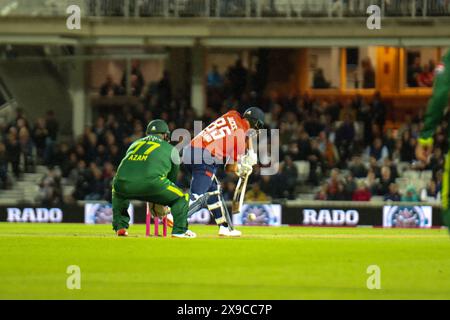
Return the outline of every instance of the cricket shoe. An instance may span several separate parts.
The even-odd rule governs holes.
[[[195,238],[198,236],[195,233],[190,230],[187,230],[185,233],[181,234],[172,234],[172,237],[175,238],[185,238],[190,239]]]
[[[123,237],[127,237],[128,235],[128,233],[126,229],[124,228],[120,229],[119,229],[116,234],[118,235],[116,236]]]
[[[220,236],[229,237],[240,237],[242,234],[242,232],[238,230],[232,229],[231,231],[229,228],[224,226],[220,226],[218,235]]]

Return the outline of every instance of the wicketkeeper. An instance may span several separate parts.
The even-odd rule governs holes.
[[[173,224],[172,237],[185,238],[195,238],[196,234],[188,229],[187,217],[189,206],[189,195],[185,193],[179,188],[175,184],[179,168],[180,160],[178,151],[169,143],[170,133],[167,123],[158,119],[150,122],[147,127],[146,132],[147,136],[134,142],[129,148],[120,164],[113,182],[112,204],[113,208],[113,228],[119,236],[127,236],[130,218],[127,210],[131,200],[137,200],[154,203],[170,207],[173,218]]]
[[[433,93],[428,105],[424,120],[424,126],[420,135],[416,152],[416,157],[420,160],[426,163],[429,161],[433,145],[433,136],[437,127],[443,118],[445,108],[448,106],[449,93],[450,87],[450,50],[444,57],[442,63],[438,65],[435,71],[435,76],[434,80]],[[445,166],[441,192],[442,198],[443,216],[445,225],[450,228],[449,190],[450,178],[450,152],[447,152],[445,159]]]
[[[226,164],[226,172],[233,172],[242,177],[248,176],[252,172],[252,168],[257,162],[257,155],[250,147],[248,132],[252,129],[257,130],[264,128],[264,112],[255,106],[246,110],[242,116],[236,111],[230,111],[219,118],[208,126],[191,141],[190,145],[183,150],[183,162],[192,173],[192,178],[190,186],[191,202],[196,200],[203,195],[217,190],[217,181],[215,178],[218,166]],[[224,236],[239,237],[241,232],[229,227],[226,217],[225,204],[222,197],[215,195],[208,198],[208,208],[212,213],[219,228],[219,235]]]

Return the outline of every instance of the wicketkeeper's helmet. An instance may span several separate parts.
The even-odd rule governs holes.
[[[251,128],[258,130],[263,128],[264,126],[265,116],[264,112],[260,109],[256,107],[250,107],[244,112],[243,117],[249,121]]]
[[[159,119],[154,119],[156,120],[152,120],[147,126],[146,133],[146,135],[157,134],[166,134],[170,136],[170,131],[167,123],[163,120]]]

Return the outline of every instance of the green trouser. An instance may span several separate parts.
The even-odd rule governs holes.
[[[174,224],[172,234],[180,234],[186,232],[188,228],[187,218],[189,205],[189,196],[166,178],[159,178],[143,183],[139,183],[115,179],[113,186],[112,202],[113,212],[113,229],[116,231],[120,229],[129,227],[130,216],[127,211],[131,200],[136,200],[154,203],[170,207],[174,220]]]
[[[442,189],[441,193],[442,203],[442,215],[444,224],[448,227],[450,232],[450,210],[449,206],[450,198],[449,200],[450,174],[450,151],[446,154],[445,161],[445,166],[444,173],[442,181]]]

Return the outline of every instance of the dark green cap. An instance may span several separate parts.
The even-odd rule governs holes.
[[[163,120],[159,119],[154,119],[156,120],[152,120],[147,126],[146,133],[146,135],[157,134],[170,134],[170,131],[167,123]]]

